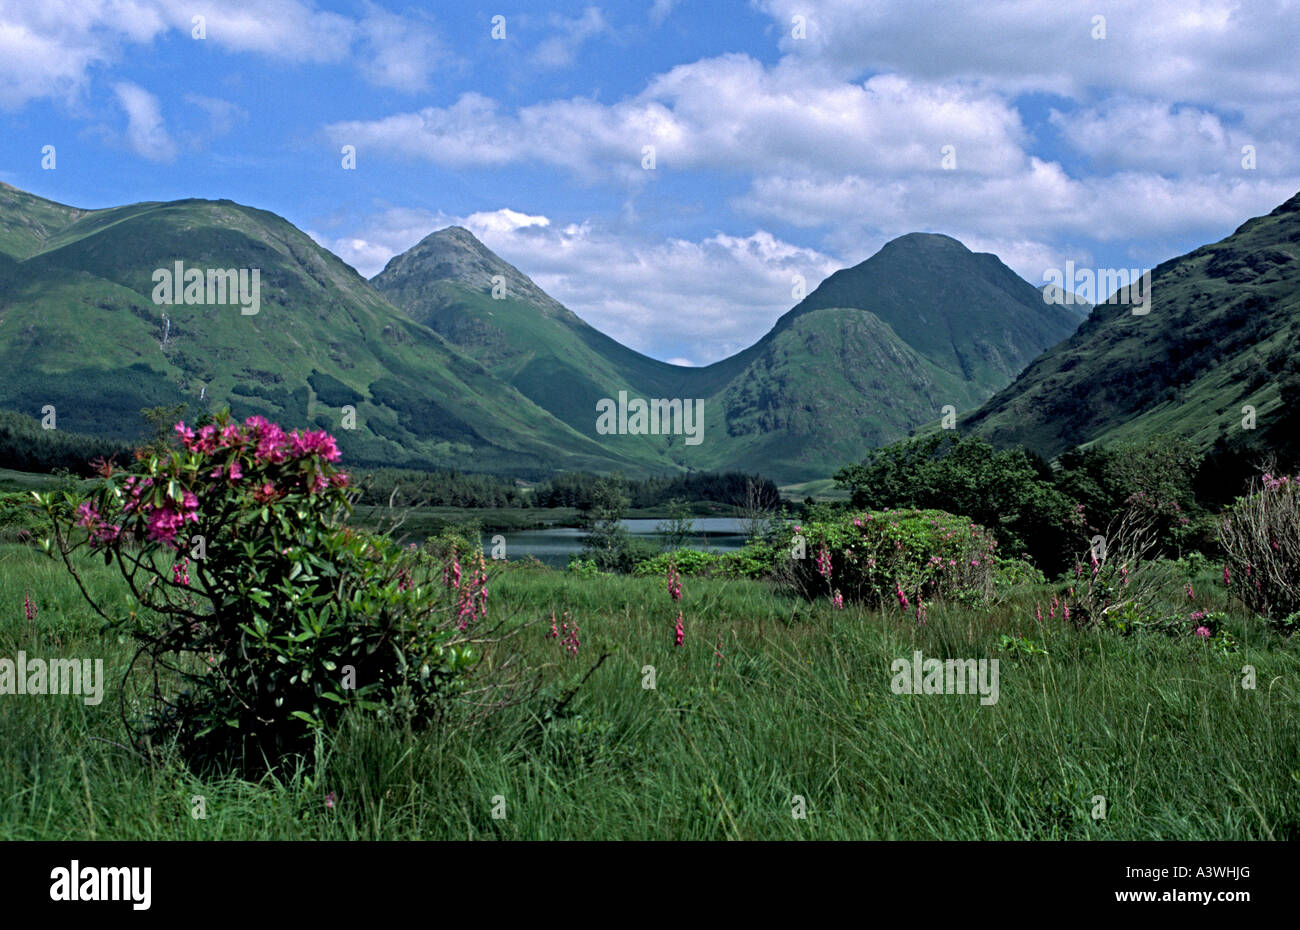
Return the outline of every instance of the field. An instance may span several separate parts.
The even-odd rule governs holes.
[[[105,635],[61,564],[26,546],[0,544],[0,655],[103,657],[107,681],[103,703],[87,707],[79,696],[0,696],[0,839],[1224,839],[1300,839],[1300,732],[1296,728],[1300,655],[1295,640],[1277,636],[1225,602],[1210,570],[1194,580],[1200,607],[1227,610],[1237,653],[1194,639],[1077,631],[1065,623],[1033,617],[1047,593],[1029,588],[989,606],[932,605],[925,626],[901,613],[802,602],[758,581],[684,578],[684,643],[672,645],[676,609],[661,578],[574,575],[518,565],[495,568],[490,609],[527,623],[516,643],[545,681],[537,696],[458,733],[406,732],[356,718],[319,749],[319,769],[254,780],[192,774],[173,761],[150,766],[126,748],[117,695],[131,646]],[[891,663],[916,651],[938,658],[998,658],[999,700],[985,707],[977,695],[902,695],[891,692]],[[576,658],[545,636],[551,613],[569,612],[581,629]],[[129,604],[111,570],[86,563],[91,586],[125,611]],[[1256,688],[1242,687],[1244,665],[1254,667]],[[23,616],[27,591],[38,609],[34,622]],[[645,688],[646,666],[654,666],[655,688]]]

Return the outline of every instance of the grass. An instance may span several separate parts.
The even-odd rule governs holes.
[[[1296,642],[1268,632],[1238,610],[1228,621],[1241,652],[1224,656],[1199,641],[1078,631],[1033,619],[1033,606],[1046,592],[1027,590],[994,607],[932,606],[925,627],[899,614],[798,602],[759,582],[685,579],[685,644],[671,645],[676,608],[660,578],[585,577],[521,566],[504,569],[492,584],[492,608],[523,620],[547,619],[521,633],[520,646],[545,679],[538,697],[459,734],[402,731],[353,717],[321,751],[320,769],[256,781],[191,774],[172,762],[150,767],[124,748],[116,697],[130,646],[104,635],[62,567],[26,546],[0,548],[0,655],[103,657],[108,681],[104,703],[92,708],[69,696],[0,695],[0,838],[9,839],[1295,839],[1300,838],[1300,738],[1295,727],[1300,656]],[[889,664],[917,649],[929,657],[1000,659],[1000,699],[986,707],[973,695],[893,695]],[[578,620],[582,645],[575,659],[544,635],[552,610]],[[103,564],[88,572],[91,585],[125,611],[130,604]],[[1047,655],[999,652],[1006,633],[1025,635]],[[1224,608],[1208,573],[1196,582],[1200,607]],[[606,652],[610,654],[558,716],[549,713]],[[35,624],[24,620],[21,604],[28,590],[39,608]],[[1240,687],[1245,664],[1255,668],[1257,689]],[[805,798],[807,819],[792,817],[794,795]],[[1093,819],[1097,795],[1105,797],[1106,819]],[[644,688],[645,666],[654,666],[656,688]],[[494,798],[504,799],[505,818],[493,819]],[[199,797],[206,817],[193,818]]]

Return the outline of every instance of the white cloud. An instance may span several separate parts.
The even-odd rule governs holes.
[[[227,134],[239,123],[248,119],[248,111],[231,101],[188,93],[183,96],[185,102],[203,111],[208,117],[207,137],[214,137]]]
[[[662,24],[671,14],[673,10],[681,0],[654,0],[649,13],[649,17],[652,23],[657,26]]]
[[[1086,99],[1099,90],[1245,109],[1279,104],[1294,108],[1294,50],[1300,42],[1300,17],[1292,0],[1113,0],[1104,4],[1061,3],[1056,0],[1025,0],[975,4],[959,0],[913,0],[907,3],[865,3],[860,0],[757,0],[757,5],[770,14],[779,33],[781,51],[809,67],[819,67],[846,80],[869,72],[892,71],[923,80],[966,80],[1011,93],[1039,91]],[[807,39],[792,38],[790,24],[794,14],[808,17]],[[1093,39],[1093,16],[1105,15],[1105,39]]]
[[[545,216],[520,213],[508,208],[503,208],[489,212],[478,212],[466,217],[464,226],[477,233],[509,233],[519,229],[530,227],[548,227],[551,221]]]
[[[84,92],[93,68],[117,63],[131,45],[148,46],[166,34],[190,42],[196,14],[204,16],[205,42],[228,51],[250,53],[293,63],[339,63],[353,61],[363,78],[373,84],[410,92],[426,89],[430,73],[450,59],[439,39],[423,19],[398,16],[369,3],[359,18],[321,10],[305,0],[206,0],[201,4],[179,0],[0,0],[0,107],[12,109],[45,97],[72,101]]]
[[[558,28],[558,33],[540,42],[531,58],[535,65],[546,68],[563,68],[572,65],[578,52],[585,43],[596,36],[609,31],[609,25],[600,8],[588,5],[578,17],[568,18],[552,14],[550,22]]]
[[[453,166],[539,162],[567,168],[583,176],[646,180],[641,164],[644,145],[655,145],[657,170],[712,169],[731,171],[847,171],[861,166],[869,153],[876,171],[904,174],[938,168],[942,146],[956,145],[970,170],[1002,173],[1026,162],[1020,146],[1025,134],[1014,107],[990,94],[954,85],[915,84],[895,75],[878,76],[862,84],[825,83],[793,67],[767,68],[747,55],[733,54],[680,66],[653,79],[641,94],[607,106],[585,97],[542,102],[505,114],[493,99],[467,92],[453,104],[373,120],[331,124],[326,130],[332,139]]]
[[[1102,105],[1071,112],[1052,110],[1050,120],[1070,146],[1090,157],[1093,167],[1105,171],[1138,170],[1167,175],[1213,174],[1240,171],[1245,146],[1255,147],[1257,170],[1263,175],[1275,177],[1295,170],[1300,158],[1293,136],[1269,135],[1226,125],[1219,115],[1204,109],[1147,100],[1115,99]]]
[[[719,233],[699,240],[675,239],[654,242],[634,233],[603,227],[593,222],[557,224],[547,217],[504,208],[460,217],[401,208],[373,214],[357,236],[329,239],[314,233],[312,237],[370,278],[394,255],[409,248],[427,234],[450,225],[464,225],[496,253],[533,279],[542,289],[602,331],[629,346],[657,358],[691,359],[694,364],[709,364],[748,346],[795,303],[793,275],[802,275],[809,291],[844,263],[821,252],[787,243],[760,229],[744,237]]]
[[[117,82],[113,88],[119,103],[128,116],[125,138],[130,149],[138,155],[151,161],[166,162],[173,160],[176,154],[176,145],[166,128],[157,98],[137,85],[129,82]]]
[[[408,92],[416,92],[429,89],[431,73],[451,58],[442,40],[428,26],[407,17],[398,16],[371,5],[366,16],[357,26],[362,37],[358,52],[358,68],[365,79],[373,84]]]

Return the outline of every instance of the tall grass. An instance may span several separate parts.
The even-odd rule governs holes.
[[[1227,623],[1242,649],[1226,656],[1198,640],[1078,631],[1060,621],[1037,623],[1032,607],[1046,592],[1028,590],[990,609],[932,604],[924,627],[897,611],[839,610],[782,596],[761,582],[685,580],[685,643],[672,646],[676,608],[660,579],[509,569],[492,585],[492,609],[546,622],[525,631],[525,650],[546,682],[537,700],[501,711],[476,729],[416,733],[365,718],[350,718],[320,749],[316,768],[254,782],[188,771],[165,759],[152,767],[126,749],[116,701],[130,646],[104,634],[61,567],[28,548],[0,545],[0,655],[103,657],[108,681],[104,703],[92,708],[73,697],[0,695],[0,838],[105,839],[889,839],[1300,839],[1300,732],[1296,731],[1298,646],[1237,611]],[[892,694],[890,663],[918,649],[931,658],[999,658],[1000,699],[984,707],[976,696]],[[576,659],[544,635],[552,610],[580,623],[582,646]],[[131,606],[103,566],[87,574],[123,611]],[[1004,634],[1022,635],[1048,654],[998,651]],[[1198,606],[1224,609],[1212,599],[1213,578],[1197,578]],[[23,617],[23,593],[30,590],[39,612],[33,624]],[[1255,667],[1256,689],[1240,687],[1245,665]],[[805,798],[807,819],[792,817],[795,795]],[[655,689],[643,688],[646,665],[655,668]],[[1106,817],[1095,820],[1096,796],[1105,797]],[[206,817],[194,819],[198,796]]]

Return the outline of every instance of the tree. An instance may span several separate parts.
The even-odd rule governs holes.
[[[669,515],[668,519],[658,524],[656,528],[661,535],[663,548],[667,551],[674,551],[685,547],[692,536],[694,524],[693,516],[687,504],[679,498],[673,498],[668,505]]]
[[[621,473],[596,479],[589,492],[579,504],[579,523],[586,533],[584,541],[584,556],[593,560],[601,570],[610,571],[628,568],[630,541],[627,531],[622,524],[629,504],[629,497],[625,480]]]

